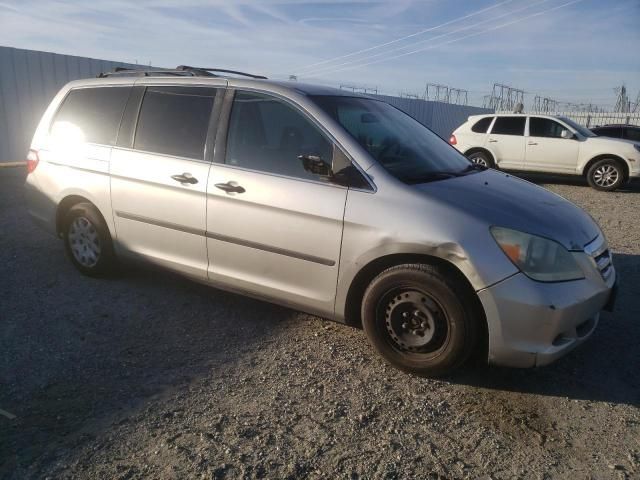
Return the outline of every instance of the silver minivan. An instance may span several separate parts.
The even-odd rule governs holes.
[[[475,351],[485,355],[489,363],[517,367],[532,367],[550,363],[583,342],[596,329],[601,310],[612,307],[616,275],[604,234],[589,215],[563,198],[510,175],[475,165],[420,123],[383,101],[331,88],[268,80],[244,74],[222,76],[219,71],[181,67],[173,71],[117,72],[94,79],[71,82],[60,91],[42,117],[29,152],[26,194],[29,212],[36,221],[63,240],[69,259],[81,273],[97,277],[111,273],[119,257],[136,256],[219,288],[258,297],[364,329],[372,345],[393,366],[420,375],[443,375],[456,369]]]

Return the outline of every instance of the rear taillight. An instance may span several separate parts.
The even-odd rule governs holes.
[[[27,164],[27,171],[28,173],[32,173],[36,168],[39,162],[39,158],[38,153],[36,150],[31,149],[28,153],[26,158]]]
[[[455,145],[457,144],[457,140],[455,135],[451,135],[449,141],[449,142],[451,145]]]

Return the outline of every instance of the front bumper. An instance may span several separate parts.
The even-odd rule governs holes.
[[[519,273],[478,292],[487,317],[489,336],[489,363],[513,367],[530,367],[546,365],[556,360],[582,343],[594,332],[600,317],[600,311],[609,304],[616,280],[616,273],[612,266],[606,281],[592,264],[588,254],[578,254],[586,274],[586,279],[557,283],[544,283],[533,281],[523,274]]]

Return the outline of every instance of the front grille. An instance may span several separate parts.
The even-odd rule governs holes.
[[[597,238],[585,246],[585,252],[591,256],[597,269],[600,273],[603,279],[607,280],[613,272],[613,267],[611,254],[605,239],[601,234]]]

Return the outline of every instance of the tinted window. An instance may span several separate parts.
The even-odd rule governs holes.
[[[529,135],[535,137],[561,138],[561,132],[568,129],[556,121],[550,119],[537,117],[530,117],[529,130]]]
[[[377,161],[388,171],[397,178],[407,183],[422,183],[428,181],[450,178],[460,173],[469,171],[470,163],[464,156],[427,128],[405,113],[384,102],[366,98],[339,96],[313,96],[312,100],[331,116]]]
[[[105,145],[115,145],[118,129],[131,87],[102,87],[100,88],[84,88],[71,90],[64,100],[55,117],[51,129],[52,136]]]
[[[594,128],[592,132],[600,136],[616,138],[622,138],[622,134],[623,130],[622,127],[602,127],[598,128]]]
[[[640,142],[640,128],[636,128],[628,127],[630,128],[625,128],[625,136],[624,138],[631,140]]]
[[[480,120],[473,125],[471,129],[473,132],[480,133],[486,133],[493,119],[493,117],[487,117]]]
[[[511,135],[524,135],[525,117],[497,117],[492,129],[491,134]]]
[[[197,159],[203,159],[205,144],[211,112],[215,97],[216,89],[210,88],[188,87],[148,87],[144,96],[142,103],[135,136],[134,148],[145,151]]]
[[[298,157],[302,155],[318,157],[331,166],[333,157],[333,146],[310,120],[291,106],[273,97],[259,94],[238,92],[234,99],[229,126],[226,160],[226,164],[277,174],[306,179],[323,179],[319,176],[304,169],[302,160]]]

